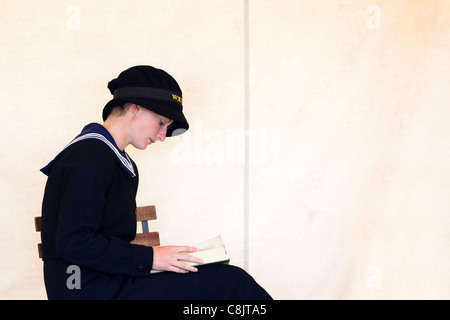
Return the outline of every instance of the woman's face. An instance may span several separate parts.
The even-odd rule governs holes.
[[[168,126],[174,121],[167,118],[145,108],[141,107],[137,107],[137,110],[134,116],[131,129],[131,144],[135,147],[142,150],[146,149],[148,145],[149,145],[157,141],[164,141],[166,137],[167,130]]]

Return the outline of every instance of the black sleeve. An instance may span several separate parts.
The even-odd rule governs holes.
[[[149,275],[153,262],[153,248],[139,245],[135,245],[116,236],[101,232],[104,215],[109,215],[105,210],[105,194],[110,187],[115,174],[119,171],[115,158],[111,156],[109,150],[98,150],[98,144],[96,149],[79,153],[66,162],[62,169],[61,181],[62,191],[58,211],[58,219],[56,235],[56,250],[58,255],[71,263],[109,274],[119,274],[135,276],[142,276]]]

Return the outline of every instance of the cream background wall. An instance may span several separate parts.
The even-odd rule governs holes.
[[[268,0],[226,1],[215,0],[95,1],[50,1],[0,0],[0,80],[1,112],[0,193],[1,230],[0,237],[0,299],[46,299],[41,262],[37,257],[38,234],[34,232],[33,217],[39,214],[46,177],[38,171],[89,122],[101,122],[101,108],[111,98],[105,84],[125,69],[136,64],[149,64],[164,69],[174,76],[183,88],[185,111],[192,127],[185,135],[152,145],[145,151],[126,149],[140,169],[139,205],[155,204],[160,218],[151,227],[160,231],[163,244],[193,243],[221,233],[233,263],[246,269],[277,299],[448,299],[450,295],[450,216],[450,170],[446,160],[450,155],[449,102],[450,5],[449,1],[377,0],[344,1]]]

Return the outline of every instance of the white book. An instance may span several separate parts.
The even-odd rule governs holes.
[[[230,260],[228,256],[224,245],[222,239],[220,235],[212,238],[204,241],[193,246],[200,251],[189,253],[185,253],[186,255],[190,255],[201,259],[205,262],[202,264],[194,263],[189,261],[181,260],[180,261],[193,266],[198,266],[215,263],[224,263],[228,264]],[[162,272],[165,271],[157,270],[152,269],[151,274]]]

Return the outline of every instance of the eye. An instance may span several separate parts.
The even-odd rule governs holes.
[[[161,121],[160,119],[159,124],[161,127],[165,125],[164,124],[162,120]]]

